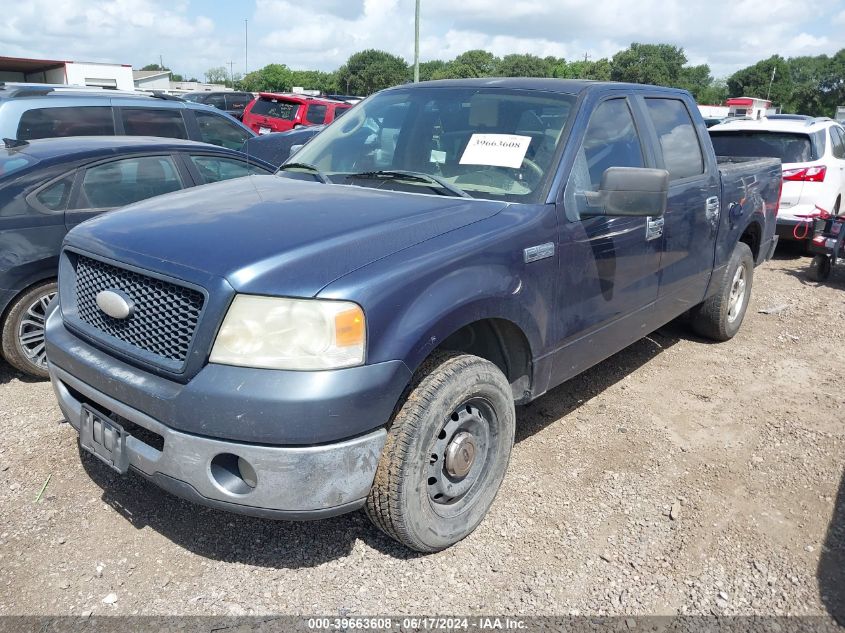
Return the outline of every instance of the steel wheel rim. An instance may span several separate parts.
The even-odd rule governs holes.
[[[738,317],[744,307],[746,300],[746,291],[747,287],[746,274],[746,266],[740,265],[735,273],[731,286],[728,308],[728,318],[729,322],[734,322]]]
[[[456,516],[470,506],[483,488],[483,481],[489,465],[494,456],[494,426],[497,420],[493,407],[485,400],[476,398],[461,404],[444,422],[436,438],[430,454],[426,473],[429,502],[434,512],[445,517]],[[465,459],[467,452],[472,453],[468,468]],[[461,442],[461,450],[455,450],[455,442]],[[471,438],[471,451],[467,442],[467,435]],[[451,465],[448,456],[455,460]],[[459,476],[465,469],[466,475]]]
[[[57,293],[53,291],[39,296],[27,309],[18,325],[18,343],[25,357],[34,365],[41,369],[47,369],[47,361],[45,341],[45,327],[47,306]]]

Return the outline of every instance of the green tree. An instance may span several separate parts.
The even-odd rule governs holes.
[[[710,73],[710,67],[706,64],[682,68],[676,81],[668,85],[688,90],[699,103],[702,103],[702,97],[713,83],[713,78]]]
[[[609,81],[611,78],[611,62],[605,58],[597,60],[577,60],[564,65],[559,71],[563,74],[555,75],[563,78],[596,80],[601,81]]]
[[[728,97],[728,89],[725,79],[717,79],[712,81],[709,85],[705,87],[696,95],[696,99],[699,104],[710,105],[721,105]]]
[[[293,86],[293,81],[294,77],[292,72],[285,64],[268,64],[268,65],[256,71],[251,72],[244,76],[236,85],[242,90],[257,92],[261,91],[282,92],[290,91]]]
[[[728,92],[731,97],[737,97],[744,96],[762,98],[769,96],[773,103],[789,110],[792,106],[791,100],[794,87],[789,65],[785,59],[779,55],[775,55],[736,72],[727,79]],[[774,81],[772,78],[774,71]]]
[[[681,48],[667,44],[648,44],[632,43],[628,49],[616,53],[611,60],[611,79],[617,81],[668,86],[677,86],[681,78],[683,68],[687,61],[686,56]]]
[[[488,51],[477,49],[464,52],[446,65],[443,69],[434,73],[434,79],[457,78],[474,78],[496,76],[500,59]]]
[[[497,65],[496,72],[497,75],[509,77],[548,77],[552,76],[552,66],[548,60],[531,54],[510,54],[503,57]]]
[[[154,64],[147,64],[139,70],[143,71],[165,71],[171,69],[161,66],[158,64],[152,63]]]
[[[229,80],[229,75],[227,70],[223,65],[218,67],[210,68],[205,73],[206,82],[217,84],[226,84]]]
[[[438,60],[432,60],[420,63],[420,81],[427,81],[433,79],[436,74],[444,70],[447,65],[446,61]]]
[[[406,82],[409,74],[408,64],[402,58],[381,50],[370,49],[353,54],[337,72],[337,83],[340,90],[348,94],[368,95],[383,89]]]

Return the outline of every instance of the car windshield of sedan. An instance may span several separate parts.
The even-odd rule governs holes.
[[[376,94],[357,105],[298,152],[287,169],[284,165],[279,174],[299,178],[310,170],[316,179],[333,183],[432,194],[451,195],[524,202],[537,202],[554,169],[558,150],[573,109],[575,96],[548,92],[491,88],[416,87],[408,89],[395,89]]]

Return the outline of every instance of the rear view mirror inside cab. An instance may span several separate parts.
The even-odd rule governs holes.
[[[583,193],[584,203],[579,205],[580,217],[607,216],[659,217],[664,214],[667,202],[669,183],[669,172],[663,169],[628,167],[611,167],[603,172],[601,183],[598,191],[594,192],[587,191]]]

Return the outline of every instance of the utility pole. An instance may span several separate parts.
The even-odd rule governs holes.
[[[245,26],[245,77],[248,73],[248,20],[246,19],[244,20]]]
[[[164,70],[163,62],[163,58],[161,54],[160,55],[160,69]]]
[[[420,27],[420,0],[416,0],[415,15],[415,41],[414,64],[414,82],[418,83],[420,79],[419,76],[419,49]]]
[[[776,64],[773,68],[773,69],[768,89],[767,94],[766,100],[769,101],[772,86],[775,76],[777,67]]]
[[[230,60],[229,64],[230,68],[230,81],[232,85],[233,89],[234,87],[233,67],[234,62]]]

